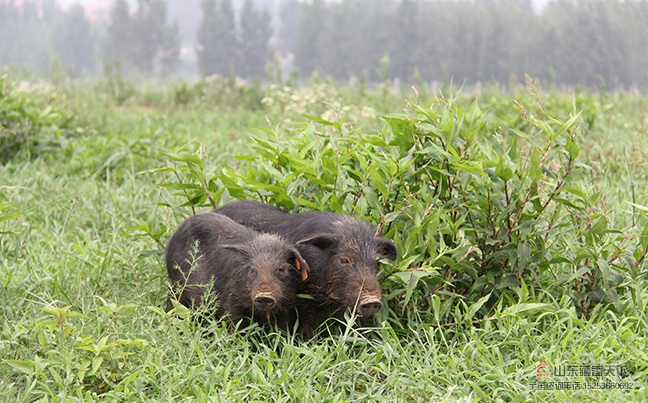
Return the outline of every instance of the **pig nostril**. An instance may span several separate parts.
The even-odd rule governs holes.
[[[359,312],[361,316],[366,317],[370,316],[374,314],[379,311],[382,307],[382,303],[379,300],[375,299],[374,300],[370,300],[363,302],[359,305]]]
[[[255,307],[259,309],[266,310],[272,309],[275,305],[276,301],[274,297],[267,295],[259,295],[261,296],[256,296],[254,300],[255,306]]]

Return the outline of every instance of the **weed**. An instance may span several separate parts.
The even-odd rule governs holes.
[[[41,143],[20,143],[0,169],[0,401],[149,401],[258,401],[452,401],[497,400],[646,401],[647,356],[645,350],[648,325],[646,198],[644,96],[631,93],[545,93],[539,88],[482,88],[479,94],[445,92],[425,101],[428,89],[418,88],[419,96],[372,88],[327,87],[326,96],[302,103],[321,88],[319,83],[289,90],[208,80],[193,85],[137,86],[120,105],[105,86],[61,81],[64,87],[17,93],[4,84],[6,111],[25,109],[64,111],[29,128],[44,138],[61,134],[57,152],[38,152]],[[396,241],[402,258],[379,273],[386,301],[375,322],[360,323],[348,315],[330,336],[300,342],[292,333],[257,325],[232,331],[227,323],[209,319],[199,325],[184,306],[164,311],[169,286],[161,254],[169,236],[185,216],[224,203],[234,198],[255,198],[293,211],[332,210],[374,222],[384,236]],[[540,365],[547,382],[584,385],[609,382],[633,385],[631,389],[538,390]],[[560,368],[624,367],[624,374],[560,376]],[[298,95],[297,105],[283,98]],[[66,127],[61,119],[75,115]]]

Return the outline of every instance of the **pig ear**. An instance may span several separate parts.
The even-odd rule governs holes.
[[[298,249],[291,249],[292,254],[291,259],[292,259],[291,263],[300,271],[302,281],[305,281],[308,277],[308,272],[310,268],[308,264],[297,250]]]
[[[333,248],[337,246],[339,242],[337,238],[333,234],[325,233],[319,233],[301,240],[297,241],[297,244],[310,244],[324,250]]]
[[[222,248],[223,248],[238,252],[244,255],[248,255],[248,249],[243,246],[244,245],[234,244],[224,244],[222,245],[218,245]]]
[[[384,258],[391,260],[396,260],[398,253],[395,244],[391,241],[385,238],[377,237],[379,238],[375,238],[376,248],[376,252],[379,257]]]

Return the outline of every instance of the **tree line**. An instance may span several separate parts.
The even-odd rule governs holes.
[[[458,84],[491,81],[506,83],[513,78],[521,78],[526,74],[554,83],[607,87],[630,86],[648,87],[648,1],[580,0],[556,0],[549,3],[540,13],[534,12],[531,0],[428,1],[352,0],[329,4],[319,0],[307,3],[291,0],[284,7],[284,29],[281,43],[288,43],[295,56],[295,64],[301,75],[308,75],[317,70],[341,80],[353,76],[374,80],[386,77],[408,79],[420,77],[425,80],[453,81]]]
[[[553,0],[540,12],[533,11],[532,0],[346,0],[334,2],[319,0],[284,0],[281,4],[280,29],[273,33],[270,13],[248,0],[237,11],[231,0],[201,0],[200,23],[195,27],[198,43],[191,46],[196,55],[195,62],[202,75],[234,75],[246,78],[264,78],[267,64],[281,54],[285,70],[295,71],[302,78],[316,73],[342,81],[356,78],[371,82],[395,79],[470,83],[490,81],[504,83],[529,75],[551,83],[603,87],[648,87],[648,0]],[[133,9],[126,0],[114,1],[107,23],[103,25],[88,19],[80,5],[62,11],[53,0],[37,3],[31,1],[0,3],[0,64],[28,65],[35,70],[47,72],[54,58],[71,73],[98,73],[103,62],[118,65],[124,73],[167,75],[176,72],[181,64],[181,45],[177,23],[168,23],[165,0],[138,0]]]
[[[90,20],[81,5],[74,5],[66,10],[61,9],[54,0],[46,0],[39,3],[27,0],[19,3],[9,2],[0,2],[0,65],[26,66],[38,72],[49,72],[55,63],[72,76],[99,73],[102,67],[119,70],[123,74],[155,75],[166,76],[177,71],[181,64],[181,41],[177,22],[168,22],[166,0],[137,0],[134,8],[127,0],[115,0],[110,10],[108,20],[104,25]],[[256,9],[252,0],[245,0],[239,14],[235,15],[231,0],[202,0],[202,21],[197,29],[199,42],[195,49],[200,70],[203,75],[219,74],[224,76],[235,75],[246,78],[263,77],[266,62],[272,59],[270,40],[272,36],[271,20],[267,10]]]

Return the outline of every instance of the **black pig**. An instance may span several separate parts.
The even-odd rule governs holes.
[[[277,235],[260,233],[239,224],[221,214],[208,213],[192,216],[184,221],[169,241],[166,251],[166,261],[168,274],[175,292],[180,294],[179,302],[188,307],[197,307],[215,303],[213,296],[205,292],[213,281],[212,290],[217,298],[218,307],[214,313],[219,317],[227,314],[233,319],[253,319],[260,323],[275,322],[281,327],[288,330],[294,325],[296,292],[297,285],[307,278],[308,265],[297,249]]]
[[[338,314],[343,308],[356,309],[360,317],[370,316],[382,309],[381,296],[381,289],[376,277],[378,258],[397,259],[397,251],[395,245],[387,239],[375,236],[374,232],[368,224],[349,217],[327,212],[316,212],[292,214],[262,203],[251,201],[235,201],[213,211],[227,216],[239,223],[259,231],[277,233],[289,241],[294,242],[310,267],[308,280],[300,286],[300,292],[312,294],[316,301],[300,300],[300,321],[303,333],[308,334],[324,320],[328,310]]]

